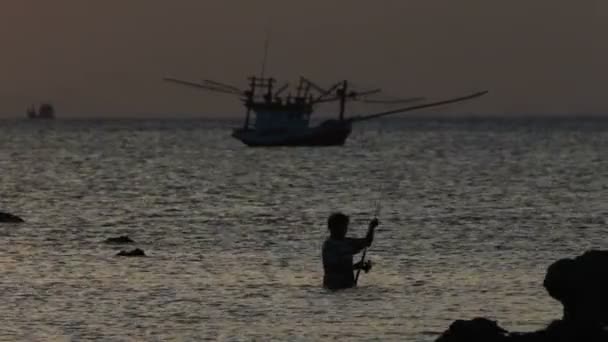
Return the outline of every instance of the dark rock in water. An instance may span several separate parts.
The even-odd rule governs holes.
[[[130,251],[121,251],[115,256],[137,257],[139,257],[146,256],[143,250],[139,249],[140,248],[136,248]]]
[[[562,303],[564,311],[563,320],[579,324],[603,326],[608,324],[608,251],[591,250],[573,259],[562,259],[549,266],[543,285],[551,296]]]
[[[508,333],[494,322],[483,318],[478,318],[468,321],[456,320],[449,328],[436,342],[444,342],[478,341],[491,342],[577,342],[575,341],[593,342],[608,341],[608,251],[597,251],[593,250],[573,259],[561,259],[550,265],[547,271],[543,284],[550,296],[558,300],[563,304],[564,312],[562,319],[553,322],[545,329],[528,333]]]
[[[451,324],[449,328],[440,338],[435,341],[439,342],[483,342],[506,341],[507,335],[507,331],[498,326],[497,322],[484,318],[474,318],[476,319],[466,321],[464,320],[457,320]]]
[[[608,331],[605,330],[599,327],[590,327],[585,325],[581,325],[574,322],[563,320],[557,320],[544,329],[536,332],[528,333],[514,334],[513,338],[507,341],[522,342],[567,342],[574,341],[597,342],[608,341]]]
[[[17,216],[9,213],[0,212],[0,223],[17,223],[24,222],[24,220]]]
[[[123,236],[115,237],[111,237],[105,240],[104,243],[113,244],[128,244],[136,242],[129,237],[125,235]]]
[[[575,342],[579,341],[583,342],[604,342],[608,341],[608,332],[600,328],[588,328],[563,320],[559,320],[552,323],[546,328],[535,332],[523,333],[508,333],[494,322],[483,318],[476,318],[468,321],[458,320],[453,323],[448,330],[439,337],[435,342]]]

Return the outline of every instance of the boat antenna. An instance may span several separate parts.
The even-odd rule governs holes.
[[[269,45],[270,35],[270,29],[271,28],[267,27],[266,32],[266,36],[264,46],[264,52],[261,70],[261,76],[260,76],[263,80],[264,76],[267,62]]]

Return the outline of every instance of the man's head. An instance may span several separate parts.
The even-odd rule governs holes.
[[[345,238],[348,228],[349,221],[349,217],[347,215],[337,212],[339,213],[334,213],[329,216],[328,221],[328,228],[330,232],[330,236],[335,239],[341,239]]]

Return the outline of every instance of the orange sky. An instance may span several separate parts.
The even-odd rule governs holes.
[[[359,84],[381,87],[392,94],[408,97],[421,95],[436,98],[487,88],[492,94],[473,102],[451,107],[443,111],[484,114],[543,113],[608,113],[608,105],[605,66],[608,60],[608,2],[600,0],[521,0],[499,1],[477,0],[310,0],[306,1],[274,0],[3,0],[0,15],[0,117],[22,116],[29,103],[47,100],[53,101],[60,116],[155,116],[185,113],[202,116],[241,115],[240,105],[235,99],[172,85],[161,81],[164,75],[196,80],[210,78],[244,86],[246,75],[259,72],[266,27],[271,26],[271,43],[268,71],[279,79],[294,79],[302,74],[325,85],[345,77]]]

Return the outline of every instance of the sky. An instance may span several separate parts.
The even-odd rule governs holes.
[[[27,105],[51,100],[61,117],[126,117],[241,116],[243,111],[238,99],[162,82],[164,76],[194,80],[213,79],[245,87],[247,76],[260,73],[266,31],[270,33],[267,73],[281,80],[296,80],[301,74],[325,87],[344,78],[363,86],[380,87],[389,94],[400,97],[425,96],[430,99],[456,96],[478,90],[490,90],[489,94],[481,99],[424,112],[459,113],[481,115],[554,114],[608,114],[606,65],[608,58],[608,2],[603,0],[315,0],[18,0],[1,0],[0,23],[0,117],[24,116]]]

